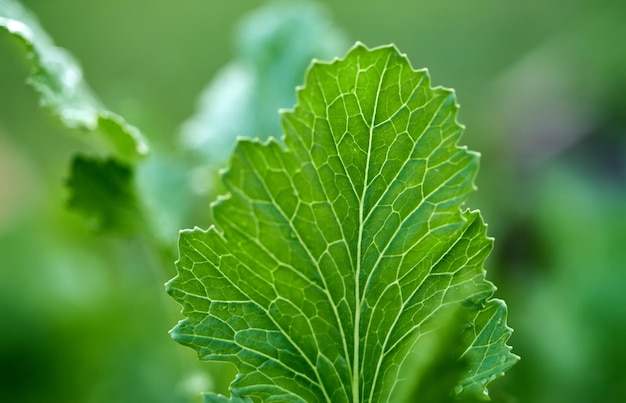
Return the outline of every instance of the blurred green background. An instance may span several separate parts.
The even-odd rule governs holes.
[[[468,127],[461,142],[483,154],[477,192],[466,205],[481,209],[497,244],[486,269],[509,306],[509,324],[516,330],[510,342],[522,360],[489,388],[494,402],[626,402],[626,259],[626,3],[622,1],[451,1],[317,2],[321,8],[297,2],[300,11],[261,1],[211,2],[196,0],[108,1],[24,0],[57,44],[71,51],[83,66],[87,80],[106,105],[142,129],[152,144],[154,156],[139,167],[136,178],[147,208],[157,218],[149,231],[122,235],[95,233],[83,217],[66,209],[68,165],[76,152],[90,152],[80,133],[68,132],[38,104],[37,96],[24,83],[30,68],[16,40],[0,32],[0,393],[4,402],[199,402],[201,390],[225,391],[234,373],[230,367],[197,362],[194,351],[172,342],[166,332],[181,318],[177,304],[164,293],[163,283],[175,275],[177,229],[209,225],[208,202],[221,190],[215,181],[217,169],[225,166],[233,139],[229,137],[211,150],[213,135],[279,136],[276,106],[290,107],[294,101],[293,85],[301,83],[310,58],[341,56],[356,39],[370,46],[395,43],[417,68],[428,67],[434,84],[455,88],[461,108],[460,121]]]

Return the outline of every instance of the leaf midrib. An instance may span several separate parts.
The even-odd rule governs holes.
[[[365,172],[363,176],[363,185],[361,195],[359,199],[359,228],[357,248],[357,266],[355,272],[355,310],[353,342],[353,380],[352,391],[353,403],[360,403],[361,376],[360,357],[360,318],[363,301],[361,300],[360,285],[360,276],[362,268],[362,254],[363,234],[365,218],[364,213],[364,204],[368,186],[369,168],[371,160],[371,150],[373,134],[375,127],[375,123],[382,84],[386,73],[391,54],[388,54],[378,82],[375,101],[370,122]],[[359,97],[355,97],[360,110],[360,114],[364,116]],[[354,81],[358,81],[359,74],[361,70],[360,58],[357,63],[359,70]]]

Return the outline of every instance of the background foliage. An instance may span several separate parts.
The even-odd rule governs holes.
[[[496,295],[508,300],[510,325],[516,329],[510,343],[523,360],[490,388],[494,402],[618,402],[626,400],[626,351],[619,342],[626,337],[626,248],[626,103],[622,94],[626,81],[626,49],[619,40],[626,36],[626,5],[621,1],[480,2],[412,2],[397,0],[376,3],[324,1],[326,13],[308,10],[305,14],[313,18],[296,26],[338,26],[327,46],[310,46],[318,31],[296,37],[289,28],[279,29],[278,10],[246,17],[265,2],[245,0],[221,4],[196,0],[79,2],[24,0],[57,44],[71,51],[81,63],[91,86],[109,108],[139,127],[152,144],[152,155],[135,174],[146,212],[162,212],[138,231],[97,235],[81,216],[64,208],[71,198],[63,183],[68,180],[68,165],[75,153],[91,151],[77,133],[68,132],[39,105],[34,92],[23,84],[29,68],[17,43],[7,35],[0,35],[0,356],[0,388],[6,401],[177,402],[198,401],[200,390],[225,391],[233,369],[197,363],[194,352],[171,341],[166,331],[180,318],[178,307],[163,291],[163,283],[174,275],[175,241],[178,229],[209,225],[208,202],[219,190],[214,173],[230,150],[211,154],[198,152],[188,133],[199,95],[212,80],[223,79],[226,66],[245,66],[246,78],[237,82],[251,106],[270,96],[283,108],[294,104],[279,88],[256,80],[280,61],[299,69],[312,57],[327,58],[344,54],[348,44],[357,39],[371,46],[394,42],[407,53],[416,68],[429,67],[433,83],[455,88],[461,107],[460,119],[467,127],[463,143],[483,154],[477,192],[467,204],[481,209],[496,242],[487,273],[500,288]],[[263,38],[277,38],[266,54],[251,54],[247,46]],[[289,95],[304,76],[304,71],[289,76]],[[260,119],[243,114],[241,121]]]

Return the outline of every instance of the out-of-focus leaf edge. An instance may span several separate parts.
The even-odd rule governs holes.
[[[82,77],[82,71],[79,65],[67,51],[54,45],[52,41],[41,27],[34,16],[19,3],[11,0],[0,0],[0,28],[15,38],[21,43],[32,66],[32,70],[27,81],[38,93],[41,104],[51,110],[65,126],[71,129],[80,129],[100,133],[105,144],[111,148],[117,158],[126,162],[134,162],[147,154],[149,149],[147,141],[137,128],[129,124],[120,116],[102,107]]]

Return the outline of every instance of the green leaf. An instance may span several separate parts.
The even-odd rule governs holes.
[[[304,88],[299,89],[296,109],[283,113],[284,147],[272,138],[267,141],[240,140],[223,179],[229,192],[213,205],[215,225],[205,231],[198,228],[180,233],[178,275],[167,284],[167,290],[183,307],[185,318],[171,331],[174,339],[197,350],[201,359],[233,362],[241,372],[231,385],[232,401],[249,398],[255,401],[346,402],[375,402],[417,398],[422,381],[451,360],[433,348],[428,335],[446,329],[464,329],[449,348],[463,367],[440,391],[419,396],[485,396],[485,385],[517,361],[505,343],[511,331],[506,325],[506,308],[500,300],[491,299],[495,287],[485,279],[483,263],[493,246],[479,213],[459,210],[471,190],[478,165],[478,155],[456,145],[463,128],[456,121],[458,107],[452,90],[431,87],[426,70],[415,71],[393,45],[370,50],[358,43],[343,60],[314,64],[308,72]],[[447,325],[447,318],[458,316],[461,311],[462,324]]]
[[[148,153],[148,144],[138,129],[125,122],[123,118],[105,109],[96,98],[84,80],[82,71],[79,65],[67,51],[56,46],[39,24],[36,18],[16,0],[0,0],[0,31],[4,30],[19,40],[25,49],[33,67],[29,83],[39,95],[41,104],[49,108],[67,128],[78,129],[102,133],[97,141],[107,145],[115,154],[117,159],[132,162]]]

